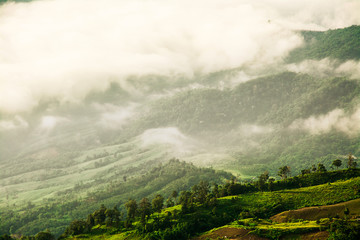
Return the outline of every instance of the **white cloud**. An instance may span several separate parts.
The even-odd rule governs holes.
[[[295,72],[299,72],[313,75],[322,77],[335,76],[347,76],[353,79],[360,79],[360,62],[352,60],[347,61],[342,63],[337,60],[329,59],[330,58],[326,58],[319,60],[306,60],[300,63],[296,63],[287,65],[286,68],[287,70]]]
[[[120,129],[127,123],[136,115],[136,111],[135,111],[138,106],[137,104],[131,104],[125,107],[118,106],[111,104],[94,104],[95,109],[96,109],[101,112],[100,115],[100,120],[98,121],[98,125],[104,128],[111,129]]]
[[[140,139],[143,147],[147,147],[157,145],[164,146],[168,148],[168,150],[177,153],[188,153],[192,151],[196,146],[196,141],[185,135],[177,128],[173,127],[168,127],[166,128],[159,128],[149,129],[140,135]]]
[[[295,29],[325,29],[331,27],[343,27],[360,22],[358,11],[360,2],[353,0],[300,0],[293,1],[277,0],[263,0],[259,1],[243,0],[224,1],[220,0],[157,0],[153,1],[135,0],[76,0],[45,0],[26,3],[7,3],[0,6],[0,111],[13,112],[26,111],[36,106],[40,99],[48,97],[56,98],[62,101],[81,101],[92,89],[103,90],[108,86],[110,79],[122,82],[127,76],[154,74],[173,76],[178,75],[192,76],[196,73],[206,73],[236,67],[260,68],[269,63],[277,63],[293,48],[301,44],[301,38],[290,30]]]
[[[263,134],[267,134],[273,132],[274,130],[273,128],[269,126],[251,125],[241,125],[239,129],[240,132],[242,136],[246,136],[248,137]]]
[[[301,129],[306,130],[313,134],[320,134],[329,132],[332,130],[334,130],[348,134],[350,136],[357,136],[360,132],[360,108],[350,114],[345,112],[341,109],[336,109],[326,114],[318,116],[313,116],[307,119],[299,119],[295,121],[290,125],[290,129]]]
[[[57,126],[62,123],[65,123],[70,121],[66,118],[57,116],[52,116],[48,115],[50,116],[43,116],[41,119],[40,124],[39,126],[41,130],[50,131],[54,129]]]

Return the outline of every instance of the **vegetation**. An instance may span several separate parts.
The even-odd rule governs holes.
[[[190,190],[193,185],[202,180],[217,183],[221,183],[226,179],[230,179],[231,174],[221,171],[216,171],[212,169],[198,168],[190,164],[173,159],[163,165],[159,165],[149,170],[142,175],[134,177],[124,182],[121,175],[113,179],[110,185],[104,189],[101,187],[83,195],[78,195],[84,186],[80,185],[63,192],[64,196],[58,200],[45,200],[39,203],[29,203],[20,207],[20,211],[15,211],[16,207],[14,209],[2,210],[0,215],[1,219],[0,233],[5,234],[19,234],[28,235],[35,234],[48,228],[51,232],[57,236],[61,234],[73,219],[81,219],[86,217],[88,213],[94,211],[99,205],[116,206],[122,211],[125,209],[123,203],[130,197],[138,201],[145,197],[149,198],[154,196],[158,193],[164,196],[169,196],[174,188],[177,191]],[[105,213],[105,209],[101,210],[93,216],[95,223],[102,222]],[[108,213],[115,217],[115,220],[111,218],[109,222],[116,222],[117,213],[115,208]],[[161,206],[155,201],[154,203],[159,209]]]
[[[297,49],[292,52],[291,53],[287,60],[290,62],[298,62],[307,59],[322,59],[328,57],[335,59],[344,60],[354,59],[355,60],[360,58],[360,45],[358,40],[360,36],[360,26],[355,26],[356,25],[343,29],[329,30],[325,32],[309,31],[305,31],[301,32],[302,36],[303,36],[306,43],[303,47]]]
[[[100,222],[91,224],[75,237],[78,239],[103,237],[123,239],[125,235],[133,239],[139,238],[146,239],[185,239],[205,231],[222,226],[225,227],[229,226],[239,228],[249,229],[254,234],[272,239],[276,239],[287,234],[300,234],[322,230],[328,230],[333,239],[340,239],[345,236],[349,237],[341,239],[357,239],[359,224],[352,220],[330,219],[318,219],[318,221],[305,221],[300,219],[292,223],[274,223],[270,220],[262,220],[268,219],[275,214],[287,210],[311,206],[326,205],[346,201],[360,197],[360,177],[351,178],[355,175],[360,176],[360,169],[348,169],[348,170],[325,172],[316,172],[307,174],[307,179],[303,176],[297,176],[273,182],[273,184],[284,190],[272,191],[258,191],[255,186],[259,183],[237,183],[233,179],[223,186],[215,185],[211,188],[206,182],[202,181],[198,184],[193,186],[191,191],[182,191],[179,200],[180,206],[175,206],[159,210],[158,206],[162,204],[164,200],[159,194],[151,201],[160,203],[151,205],[149,199],[143,198],[138,205],[132,198],[126,203],[128,214],[125,220],[119,221],[114,225],[106,224],[106,213]],[[322,182],[325,175],[321,174],[330,174],[345,179],[350,178],[349,180],[330,183],[331,179],[326,184],[287,190],[293,187],[291,183],[296,179],[300,179],[300,185],[308,183],[309,178],[320,180],[314,184]],[[75,236],[68,230],[61,237]],[[240,193],[233,194],[234,189],[242,189]],[[100,232],[98,224],[106,226]],[[103,206],[99,211],[107,212]],[[345,210],[345,216],[349,216],[349,211]]]
[[[290,72],[274,73],[224,89],[215,87],[220,81],[233,78],[239,73],[238,68],[202,76],[194,76],[205,87],[173,93],[159,100],[150,101],[140,116],[120,130],[99,131],[94,125],[92,120],[68,127],[60,134],[50,134],[45,140],[28,137],[28,142],[22,142],[20,152],[7,148],[6,139],[14,140],[3,132],[0,147],[0,222],[1,239],[8,239],[11,234],[35,235],[29,239],[57,236],[63,233],[63,237],[79,235],[95,237],[103,234],[111,236],[126,234],[134,238],[184,238],[236,220],[254,219],[245,224],[263,224],[255,218],[267,218],[280,211],[302,207],[340,202],[358,197],[358,171],[355,157],[360,155],[360,135],[330,129],[319,134],[296,126],[296,121],[323,116],[336,109],[342,109],[345,115],[351,115],[359,105],[360,83],[348,77],[316,76]],[[341,62],[359,59],[359,25],[347,28],[320,32],[300,32],[304,37],[306,44],[290,53],[287,62],[298,62],[308,59],[321,59],[327,57]],[[198,166],[207,166],[211,163],[214,169],[197,168],[191,164],[174,160],[166,161],[178,153],[170,152],[169,145],[144,147],[141,140],[142,135],[147,129],[178,127],[180,133],[197,143],[191,156],[184,154],[184,159]],[[88,94],[85,107],[74,110],[80,116],[91,104],[117,102],[131,98],[118,84],[112,84],[105,92]],[[334,221],[330,233],[334,238],[356,231],[358,225],[348,222]],[[146,79],[154,82],[160,93],[166,92],[165,80],[155,75]],[[355,179],[342,185],[334,182],[351,178]],[[226,170],[239,177],[235,179],[231,174],[213,169]],[[44,103],[39,108],[45,108],[55,103]],[[319,199],[315,191],[321,191],[323,199]],[[261,234],[263,228],[253,229]],[[139,85],[144,80],[135,78]],[[59,107],[59,112],[68,112]],[[320,188],[314,185],[327,184]]]

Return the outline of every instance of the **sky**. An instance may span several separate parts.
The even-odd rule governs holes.
[[[1,122],[11,127],[27,125],[16,115],[32,111],[42,99],[53,98],[62,103],[73,102],[81,102],[94,88],[98,91],[105,90],[113,80],[126,89],[134,88],[127,79],[134,76],[139,77],[150,75],[166,76],[167,81],[176,81],[179,77],[186,78],[232,68],[251,68],[281,63],[282,59],[294,48],[302,45],[302,39],[295,31],[304,29],[319,30],[344,27],[360,23],[360,16],[357,11],[360,7],[360,1],[356,0],[261,0],[257,1],[249,0],[184,0],[180,1],[168,0],[147,1],[143,0],[75,0],[40,0],[23,3],[8,2],[0,6],[0,114],[15,116],[12,123]],[[108,120],[113,116],[105,116]]]

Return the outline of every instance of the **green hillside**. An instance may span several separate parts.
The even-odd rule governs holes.
[[[360,35],[360,26],[355,25],[350,27],[342,29],[338,29],[330,30],[323,32],[310,31],[306,31],[300,32],[306,42],[304,46],[297,49],[291,52],[287,59],[288,62],[299,62],[303,60],[310,59],[322,59],[328,57],[333,59],[337,59],[342,61],[347,60],[356,60],[360,59],[360,45],[359,41]]]
[[[224,172],[211,169],[198,168],[190,164],[176,160],[171,160],[164,165],[147,162],[136,166],[132,164],[127,170],[125,175],[121,174],[121,168],[117,166],[109,178],[105,174],[96,176],[94,180],[83,180],[76,178],[79,182],[61,190],[62,186],[39,186],[31,189],[14,192],[9,192],[5,201],[0,202],[2,204],[0,232],[10,234],[19,234],[30,235],[49,228],[54,234],[59,235],[65,230],[65,228],[72,220],[86,217],[89,211],[93,211],[103,204],[110,206],[118,206],[120,210],[124,208],[123,204],[129,197],[139,200],[144,197],[150,197],[159,194],[167,196],[174,190],[179,192],[183,190],[189,190],[193,185],[202,180],[217,183],[221,183],[232,176],[231,174]],[[53,181],[64,181],[57,178]],[[70,176],[65,176],[71,181]],[[142,174],[136,174],[138,170]],[[127,179],[122,178],[127,175]]]
[[[203,89],[184,92],[170,98],[156,102],[150,112],[135,124],[134,131],[140,132],[144,129],[165,126],[176,126],[183,132],[204,141],[213,148],[221,148],[228,149],[228,153],[236,160],[221,162],[222,169],[234,171],[241,175],[252,175],[257,174],[265,168],[276,169],[283,164],[291,164],[295,172],[300,172],[301,168],[305,167],[313,161],[321,161],[329,167],[333,158],[340,158],[350,152],[357,155],[359,147],[357,137],[350,137],[346,134],[332,130],[323,134],[315,135],[305,131],[290,129],[290,125],[298,119],[306,119],[310,117],[324,115],[335,109],[343,109],[350,114],[354,111],[359,101],[360,91],[360,82],[344,78],[331,78],[321,79],[312,77],[308,75],[286,72],[257,79],[241,84],[233,89],[220,90],[214,89]],[[259,126],[260,130],[254,133],[240,129],[244,127]],[[260,164],[266,166],[251,168],[253,164]],[[249,146],[249,142],[253,142],[256,146]]]
[[[234,228],[251,230],[253,234],[275,239],[291,234],[302,234],[326,230],[338,240],[342,229],[335,233],[335,225],[343,221],[334,215],[329,207],[326,215],[312,221],[306,220],[306,215],[287,223],[272,222],[269,218],[273,215],[282,211],[302,208],[312,206],[318,206],[344,202],[345,209],[347,205],[346,201],[359,198],[360,177],[348,180],[309,187],[282,190],[250,193],[246,193],[246,188],[251,189],[250,185],[242,185],[245,192],[239,195],[233,195],[217,198],[215,197],[227,193],[222,193],[222,189],[228,189],[237,188],[238,184],[230,183],[226,185],[207,190],[207,200],[201,200],[202,183],[192,188],[191,194],[192,198],[186,199],[187,192],[183,192],[179,199],[181,205],[163,209],[160,213],[153,213],[145,222],[141,222],[141,202],[138,206],[139,213],[132,224],[124,228],[121,221],[116,225],[94,225],[91,230],[75,230],[75,222],[67,229],[67,234],[76,231],[84,231],[84,234],[66,238],[70,239],[185,239],[189,239],[204,231],[226,225],[221,228]],[[349,203],[349,213],[340,212],[341,218],[356,218],[358,214],[359,201]],[[273,183],[276,184],[286,184],[294,179],[289,179]],[[303,178],[309,178],[319,179],[315,172]],[[344,177],[348,174],[344,171],[335,173]],[[92,216],[96,217],[98,213],[94,212]],[[358,223],[352,227],[359,228]],[[356,224],[353,220],[348,224]],[[349,239],[355,239],[348,235]]]

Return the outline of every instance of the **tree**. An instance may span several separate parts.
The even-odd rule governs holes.
[[[197,185],[194,185],[192,188],[192,190],[193,196],[195,200],[202,204],[205,203],[207,196],[208,192],[209,194],[209,189],[210,187],[208,182],[204,181],[199,181],[201,182]]]
[[[90,228],[94,226],[95,224],[95,220],[92,214],[89,214],[86,221],[88,225]]]
[[[269,173],[270,172],[266,171],[264,173],[259,176],[259,179],[257,183],[257,186],[260,191],[263,191],[265,187],[265,184],[269,178]]]
[[[269,184],[268,185],[268,189],[269,191],[273,191],[275,179],[273,178],[269,178],[268,180]]]
[[[116,206],[112,209],[107,209],[105,212],[106,217],[105,222],[107,226],[115,226],[119,224],[120,220],[121,214],[117,208]]]
[[[191,193],[188,191],[182,191],[180,194],[179,202],[181,205],[181,209],[182,213],[187,213],[190,209],[191,211],[192,202],[191,197]]]
[[[301,170],[301,172],[302,175],[310,174],[311,172],[311,170],[309,169],[305,169]]]
[[[216,197],[220,197],[219,191],[219,187],[215,182],[212,190],[212,192],[215,196]]]
[[[326,172],[327,171],[325,167],[321,162],[320,164],[319,162],[317,171],[320,172]]]
[[[97,210],[92,214],[93,216],[94,221],[94,225],[100,224],[104,224],[105,223],[106,215],[105,213],[107,209],[106,208],[106,207],[102,204],[99,210]]]
[[[71,236],[81,234],[87,232],[89,230],[89,226],[86,221],[80,220],[76,220],[72,221],[65,231],[65,235],[67,236]]]
[[[173,207],[174,205],[174,200],[173,202],[171,195],[166,201],[166,207]]]
[[[136,215],[137,207],[138,207],[137,204],[136,200],[132,199],[129,199],[125,204],[125,206],[127,210],[127,218],[130,222],[134,219]]]
[[[337,159],[333,161],[332,164],[332,165],[336,167],[336,170],[338,170],[338,168],[342,165],[342,161],[339,159]]]
[[[178,195],[178,192],[174,190],[171,195],[172,199],[173,197],[175,201],[175,204],[177,204],[177,200],[176,199]]]
[[[163,207],[164,197],[158,194],[159,195],[156,195],[154,199],[152,201],[152,207],[155,212],[161,212],[161,210]]]
[[[282,166],[284,167],[280,167],[279,170],[278,174],[281,178],[282,179],[286,179],[290,173],[291,171],[289,166]]]
[[[138,210],[140,217],[140,221],[144,226],[146,222],[148,217],[151,213],[151,204],[148,198],[144,198],[140,201]]]
[[[355,168],[357,164],[356,163],[354,160],[355,159],[353,155],[350,153],[349,153],[348,157],[348,161],[347,165],[348,163],[348,168]]]
[[[55,240],[54,234],[53,236],[50,232],[40,232],[35,235],[35,240]]]

